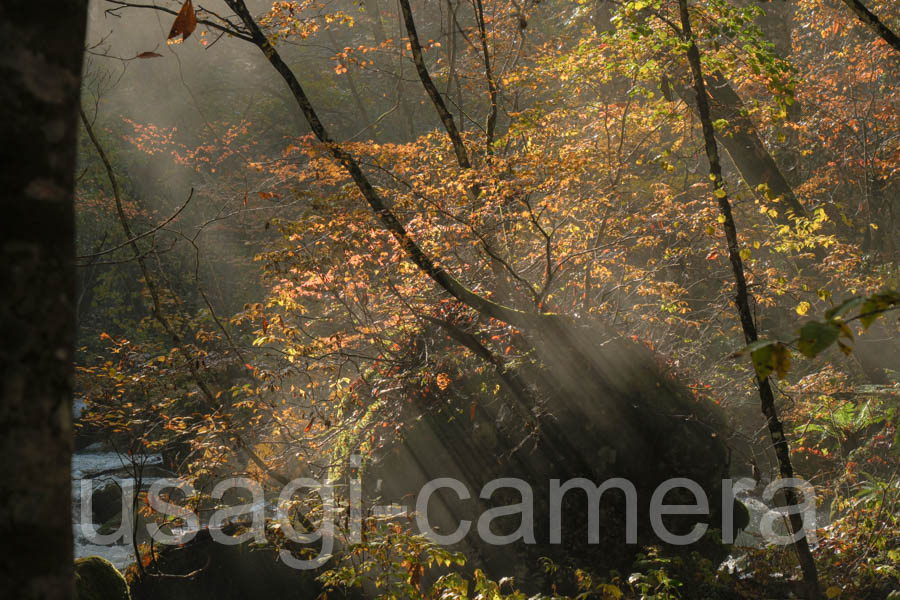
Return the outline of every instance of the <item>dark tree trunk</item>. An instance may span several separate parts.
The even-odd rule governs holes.
[[[706,75],[709,106],[713,121],[724,119],[728,124],[716,134],[718,142],[723,146],[746,184],[757,193],[765,204],[771,206],[770,201],[757,188],[764,183],[769,188],[769,197],[782,199],[774,206],[779,214],[775,219],[780,224],[793,225],[788,212],[798,216],[806,216],[806,211],[795,195],[792,188],[767,148],[751,118],[747,116],[744,104],[741,98],[721,73],[715,72]],[[697,102],[687,65],[674,66],[666,76],[674,85],[674,90],[690,109],[697,114]],[[614,15],[613,6],[608,0],[601,0],[595,4],[591,16],[594,28],[599,33],[609,31],[615,27],[611,21]],[[774,34],[773,38],[782,38],[787,34],[787,44],[779,43],[780,51],[787,53],[790,47],[790,23],[782,23],[782,28]],[[782,6],[782,2],[769,8],[772,18],[779,16],[785,19],[790,17],[789,6]]]
[[[47,3],[19,0],[5,0],[0,7],[0,103],[6,111],[0,125],[0,185],[2,200],[0,251],[0,381],[0,457],[0,536],[6,550],[0,558],[0,591],[19,599],[66,599],[71,597],[73,563],[70,476],[72,438],[71,411],[71,382],[75,332],[74,237],[73,196],[77,125],[77,110],[87,9],[87,0]]]
[[[751,299],[746,280],[739,245],[736,227],[723,179],[711,108],[701,64],[701,56],[693,35],[687,0],[679,0],[679,9],[682,26],[682,38],[688,43],[687,54],[692,76],[695,102],[702,126],[713,191],[717,198],[724,230],[728,244],[728,252],[736,284],[735,303],[747,345],[758,340],[758,335],[751,308]],[[789,446],[775,404],[774,393],[768,378],[756,378],[762,411],[766,418],[774,450],[779,463],[781,479],[792,480],[794,475]],[[791,530],[795,533],[803,532],[802,536],[793,542],[802,571],[806,597],[810,600],[819,598],[818,578],[816,566],[804,530],[804,524],[800,514],[790,514]],[[796,494],[792,488],[785,488],[786,506],[796,505]]]
[[[857,18],[896,50],[900,53],[900,37],[894,31],[889,28],[859,0],[842,0],[857,17]]]

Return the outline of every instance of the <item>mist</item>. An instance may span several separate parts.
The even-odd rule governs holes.
[[[76,557],[104,556],[123,574],[132,598],[286,597],[441,598],[660,597],[892,597],[900,592],[897,576],[897,375],[900,370],[897,323],[898,53],[882,30],[859,18],[855,2],[573,2],[539,0],[139,3],[91,2],[83,71],[75,195],[77,287],[75,489],[90,480],[94,493],[74,499]],[[490,511],[496,544],[470,536],[445,546],[421,528],[413,507],[428,482],[448,481],[422,511],[440,536]],[[563,497],[560,530],[553,530],[551,481],[628,482],[631,487],[573,490]],[[867,2],[887,34],[900,28],[900,10],[890,2]],[[94,544],[81,523],[86,513],[104,534],[121,531],[114,544]],[[213,494],[218,483],[235,478],[256,482],[248,488]],[[157,495],[149,489],[163,477],[190,483]],[[704,531],[687,545],[659,538],[660,523],[677,538]],[[290,565],[312,556],[326,557],[313,570]],[[219,522],[210,516],[225,506],[245,506]],[[182,540],[173,545],[153,540],[153,529]],[[682,484],[654,500],[654,491],[674,480]],[[699,507],[688,479],[710,502]],[[170,507],[190,507],[197,525]],[[657,514],[660,506],[692,507]]]

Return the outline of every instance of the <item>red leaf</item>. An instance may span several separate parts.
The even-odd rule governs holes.
[[[186,40],[193,32],[197,26],[196,14],[193,8],[191,0],[186,0],[176,17],[168,36],[168,40],[182,34],[182,40]]]

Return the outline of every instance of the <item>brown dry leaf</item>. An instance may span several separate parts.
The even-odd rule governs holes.
[[[197,21],[195,12],[191,0],[186,0],[183,5],[176,18],[169,33],[168,40],[182,34],[182,40],[186,40],[193,32],[197,26]]]
[[[162,57],[162,55],[158,53],[151,51],[146,51],[136,55],[136,58],[143,59],[147,59],[151,58]]]

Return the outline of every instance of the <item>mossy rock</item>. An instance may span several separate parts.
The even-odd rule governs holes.
[[[268,545],[257,545],[250,541],[234,545],[226,545],[216,541],[208,529],[201,529],[193,539],[179,546],[160,546],[155,554],[155,561],[148,564],[142,577],[135,564],[128,567],[127,576],[135,600],[245,600],[249,599],[282,600],[310,600],[326,597],[330,600],[360,600],[361,595],[355,592],[346,594],[339,590],[325,590],[317,578],[321,571],[295,569],[280,559],[278,549]],[[230,537],[238,532],[236,526],[229,525],[222,532]]]
[[[521,502],[519,492],[501,489],[488,500],[477,497],[486,483],[503,477],[523,480],[532,491],[534,542],[494,546],[472,532],[455,549],[465,552],[473,565],[495,578],[505,577],[524,565],[527,575],[516,580],[527,592],[538,591],[543,576],[539,559],[544,556],[565,567],[589,568],[596,572],[627,571],[640,551],[657,545],[666,554],[682,555],[697,551],[710,558],[725,557],[723,544],[665,544],[656,534],[649,517],[652,496],[660,484],[674,478],[686,478],[698,484],[709,501],[709,515],[665,515],[662,520],[668,532],[683,536],[700,522],[714,529],[721,521],[721,485],[728,476],[729,450],[723,441],[729,437],[725,417],[714,403],[691,393],[685,386],[669,377],[652,352],[626,339],[604,337],[601,331],[561,323],[533,333],[527,344],[532,350],[514,369],[513,377],[500,378],[491,374],[473,374],[471,381],[458,381],[435,403],[428,398],[405,404],[406,420],[402,440],[377,453],[363,478],[368,496],[379,496],[382,504],[393,502],[408,505],[427,482],[447,476],[463,483],[471,496],[461,501],[454,492],[436,491],[427,511],[430,523],[450,533],[464,520],[474,523],[485,510]],[[614,478],[626,479],[636,488],[637,544],[626,541],[627,505],[624,494],[615,490],[603,496],[598,508],[599,540],[591,542],[588,535],[589,507],[584,492],[567,493],[560,506],[562,543],[549,540],[550,481],[585,479],[596,485]],[[521,525],[519,514],[493,520],[494,534],[512,534]],[[667,504],[692,505],[695,500],[688,490],[676,488],[664,496]],[[745,514],[736,505],[735,526],[746,526]]]
[[[131,600],[127,583],[122,574],[116,569],[114,565],[104,558],[95,556],[76,559],[74,567],[75,575],[75,600]]]

